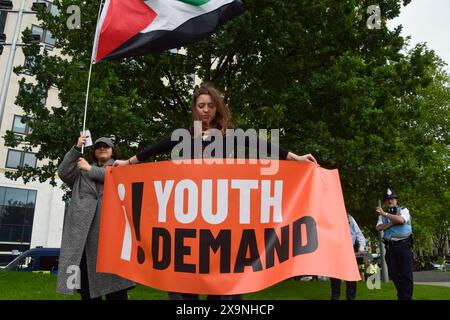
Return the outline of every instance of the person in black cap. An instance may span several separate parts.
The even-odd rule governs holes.
[[[103,137],[96,140],[92,149],[92,158],[94,162],[90,165],[82,156],[81,149],[86,141],[86,136],[80,136],[77,145],[71,148],[64,158],[58,168],[58,174],[61,179],[72,190],[71,203],[69,209],[65,215],[60,256],[58,270],[57,291],[61,293],[71,295],[74,289],[78,289],[82,300],[102,300],[102,296],[106,296],[106,300],[128,300],[127,290],[133,287],[134,283],[128,280],[112,274],[102,273],[97,272],[97,255],[99,235],[101,206],[106,166],[112,165],[116,156],[113,141],[109,138]]]
[[[393,190],[388,188],[384,197],[385,204],[389,207],[386,213],[381,207],[377,207],[376,211],[379,216],[378,222],[376,226],[376,231],[383,231],[383,241],[386,247],[386,261],[388,268],[388,272],[396,287],[398,300],[411,300],[413,292],[413,265],[412,242],[412,230],[410,213],[408,209],[404,207],[398,206],[397,200],[397,196]]]

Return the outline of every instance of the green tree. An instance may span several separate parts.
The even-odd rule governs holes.
[[[298,153],[314,153],[323,167],[339,169],[347,208],[362,226],[373,227],[377,218],[373,210],[388,184],[397,191],[414,216],[414,227],[419,236],[429,238],[435,225],[427,217],[437,217],[448,209],[448,195],[441,192],[448,189],[449,146],[448,127],[449,76],[442,72],[442,61],[422,44],[405,53],[407,42],[400,34],[401,26],[392,31],[387,29],[385,21],[399,16],[402,0],[378,0],[383,17],[382,29],[368,29],[366,8],[373,2],[350,0],[287,1],[271,0],[245,0],[246,12],[222,27],[210,38],[187,46],[186,55],[168,53],[100,63],[93,68],[87,126],[95,136],[114,135],[122,157],[128,157],[144,146],[170,134],[173,129],[190,124],[190,95],[193,89],[192,74],[214,83],[221,88],[239,126],[245,128],[280,128],[282,145]],[[35,64],[27,71],[36,77],[37,84],[32,85],[22,78],[20,87],[33,90],[21,90],[16,103],[23,108],[33,130],[23,141],[27,147],[39,147],[38,159],[50,159],[49,164],[36,168],[23,168],[7,174],[11,178],[50,180],[54,183],[57,164],[76,139],[82,126],[85,87],[99,1],[54,0],[62,13],[56,17],[44,12],[38,13],[43,26],[51,31],[65,57],[51,55],[35,46],[24,48],[25,55],[35,57]],[[82,30],[67,30],[65,8],[72,4],[79,5],[82,13]],[[57,86],[62,107],[43,108],[39,101],[52,86]],[[13,146],[20,142],[10,132],[5,138],[8,145]],[[24,71],[25,66],[16,69],[17,74]]]

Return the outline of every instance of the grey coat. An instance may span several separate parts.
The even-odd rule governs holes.
[[[72,189],[72,197],[71,204],[64,220],[62,240],[58,271],[57,286],[57,291],[64,294],[72,295],[74,289],[70,289],[67,283],[74,283],[69,277],[74,278],[74,272],[68,267],[80,265],[83,252],[85,248],[90,296],[93,298],[132,287],[134,283],[118,276],[111,274],[96,272],[101,206],[106,165],[111,165],[114,160],[109,160],[102,168],[93,163],[90,172],[77,170],[77,162],[81,154],[74,146],[65,156],[58,169],[58,176]]]

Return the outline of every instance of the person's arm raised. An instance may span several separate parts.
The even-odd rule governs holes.
[[[77,144],[68,151],[64,157],[63,160],[58,167],[57,171],[58,175],[63,182],[67,184],[71,189],[76,179],[80,173],[77,167],[78,161],[81,155],[81,149],[82,145],[86,142],[86,137],[81,135],[78,139]]]

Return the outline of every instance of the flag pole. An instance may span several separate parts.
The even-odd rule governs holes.
[[[90,85],[91,76],[92,72],[92,68],[94,59],[93,54],[96,46],[95,43],[95,39],[92,48],[90,62],[88,77],[87,88],[86,87],[85,103],[84,110],[83,125],[82,134],[84,135],[85,134],[86,126],[87,110],[89,97]],[[103,3],[103,0],[101,0],[98,12],[97,18],[97,22],[96,27],[98,27],[98,24]],[[83,144],[81,150],[82,155],[84,152],[84,144]],[[96,31],[95,35],[98,32]]]

